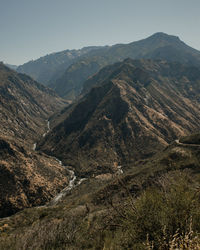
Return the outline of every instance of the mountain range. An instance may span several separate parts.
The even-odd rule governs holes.
[[[143,59],[139,60],[126,59],[122,62],[111,65],[104,68],[98,73],[85,82],[85,94],[81,99],[70,106],[54,119],[60,121],[44,139],[40,141],[39,148],[48,154],[52,154],[61,159],[67,164],[74,166],[80,173],[91,174],[99,173],[97,171],[110,171],[114,168],[115,164],[127,166],[134,163],[136,160],[150,156],[164,147],[177,138],[195,131],[199,130],[200,114],[200,94],[199,84],[200,82],[200,72],[199,68],[188,66],[184,66],[179,63],[169,63],[161,60],[155,61]]]
[[[67,50],[46,56],[18,67],[16,71],[0,63],[0,221],[0,249],[155,249],[178,249],[182,244],[190,249],[199,249],[200,215],[199,211],[200,149],[200,52],[188,46],[177,37],[159,32],[145,39],[132,43],[98,47],[87,47],[80,50]]]
[[[79,59],[79,58],[93,50],[101,49],[101,47],[95,46],[89,46],[91,47],[87,47],[77,50],[66,50],[59,52],[50,54],[42,57],[36,60],[29,61],[29,62],[24,64],[17,67],[17,71],[21,73],[25,73],[29,75],[36,80],[43,83],[44,85],[48,85],[48,84],[50,80],[52,81],[56,79],[56,75],[62,74],[66,69],[68,67],[73,63]]]
[[[112,46],[96,47],[86,47],[79,51],[65,51],[49,55],[32,62],[29,62],[17,68],[17,70],[30,75],[39,81],[49,85],[52,88],[61,96],[67,98],[65,99],[73,100],[81,93],[84,81],[89,77],[99,71],[102,67],[128,58],[137,59],[160,59],[168,61],[174,61],[195,66],[200,66],[200,52],[188,46],[177,37],[160,32],[159,32],[145,39],[127,44],[117,44]],[[48,81],[39,75],[35,75],[35,67],[37,73],[44,70],[44,71],[48,76]]]
[[[33,80],[29,76],[22,74],[17,73],[4,65],[0,63],[0,107],[1,111],[0,115],[1,123],[1,134],[12,137],[13,138],[22,140],[24,144],[27,142],[30,144],[38,138],[38,136],[46,131],[46,125],[48,117],[55,112],[65,106],[67,102],[58,97],[55,92],[47,88]]]
[[[58,111],[68,104],[65,100],[63,100],[53,91],[36,82],[26,75],[17,73],[0,63],[0,118],[0,178],[0,217],[8,216],[24,208],[43,204],[50,200],[53,196],[65,186],[68,181],[68,173],[60,165],[57,160],[43,154],[38,153],[34,151],[34,145],[42,136],[47,130],[47,120],[54,112]]]

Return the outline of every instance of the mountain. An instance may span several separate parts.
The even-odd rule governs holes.
[[[13,70],[16,70],[18,66],[17,65],[5,64],[6,66]]]
[[[47,123],[47,119],[55,112],[67,105],[67,102],[58,97],[55,92],[47,88],[33,80],[29,77],[23,74],[20,74],[8,68],[4,65],[0,63],[0,119],[1,135],[2,135],[20,140],[24,144],[32,144],[46,131]]]
[[[111,64],[115,62],[121,61],[127,58],[138,59],[144,58],[145,59],[160,59],[165,60],[171,62],[178,62],[189,65],[194,66],[200,66],[200,52],[190,47],[180,40],[178,37],[169,35],[159,32],[145,39],[127,44],[119,44],[108,47],[105,47],[100,50],[94,50],[87,54],[81,57],[75,62],[70,65],[66,70],[64,74],[57,79],[55,79],[51,82],[49,86],[55,90],[59,95],[68,99],[75,99],[81,92],[83,85],[84,81],[91,76],[96,73],[103,67],[107,65]]]
[[[109,66],[105,67],[85,83],[86,93],[82,98],[58,114],[54,119],[55,126],[51,131],[39,144],[39,149],[48,154],[52,154],[61,159],[67,164],[73,166],[80,175],[90,175],[107,172],[111,173],[116,170],[117,166],[127,167],[139,159],[148,157],[152,155],[163,148],[176,138],[198,130],[199,129],[200,115],[199,109],[200,105],[199,87],[200,79],[200,69],[195,67],[187,66],[177,63],[169,63],[165,61],[139,60],[126,59],[122,62]]]
[[[10,69],[1,63],[0,68],[0,128],[1,132],[0,139],[0,217],[8,216],[24,208],[39,205],[43,205],[48,201],[64,187],[68,181],[68,172],[60,166],[59,162],[53,158],[34,151],[34,145],[42,136],[48,130],[47,121],[52,114],[66,106],[68,103],[57,96],[55,92],[34,81],[28,76],[16,72]]]
[[[119,56],[122,50],[124,54],[130,54],[121,48],[125,45],[116,45],[113,56],[109,47],[91,50],[87,55],[68,67],[68,81],[75,86],[62,93],[66,98],[75,98],[81,93],[78,99],[70,104],[59,97],[51,90],[23,74],[14,72],[0,63],[0,124],[1,128],[0,143],[0,218],[0,233],[0,249],[158,249],[171,249],[186,245],[188,249],[199,249],[200,215],[199,210],[200,144],[199,126],[200,118],[200,69],[198,63],[198,52],[182,43],[178,38],[159,33],[149,38],[148,48],[153,48],[147,52],[140,50],[148,58],[119,60],[110,66],[115,54]],[[153,49],[158,39],[161,46],[159,49]],[[174,62],[175,58],[180,58],[184,63]],[[182,45],[187,53],[179,52]],[[178,42],[172,48],[169,44]],[[101,54],[105,48],[105,56]],[[77,73],[81,71],[81,78]],[[59,197],[56,203],[52,202]],[[174,56],[172,62],[168,62]]]
[[[17,71],[20,73],[24,73],[29,75],[34,79],[46,85],[48,85],[49,81],[54,81],[58,75],[63,74],[66,69],[69,66],[74,62],[80,57],[85,54],[86,54],[91,51],[99,48],[101,47],[92,46],[88,47],[85,47],[81,49],[77,50],[66,50],[59,52],[50,54],[42,57],[36,60],[33,60],[26,63],[17,67]]]
[[[49,201],[60,191],[65,187],[69,180],[68,173],[56,160],[43,154],[39,154],[33,151],[28,150],[22,146],[16,143],[14,139],[9,141],[1,136],[0,139],[0,206],[0,218],[2,217],[9,216],[25,208],[35,206],[43,205]]]
[[[49,87],[55,90],[57,94],[68,100],[75,100],[78,95],[80,94],[80,90],[82,89],[83,82],[92,74],[96,73],[103,65],[96,57],[91,60],[89,56],[89,59],[87,58],[82,59],[75,63],[69,66],[65,72],[61,77],[61,78],[57,79],[49,85]]]
[[[66,104],[51,91],[24,75],[18,74],[0,64],[1,108],[7,116],[3,116],[0,139],[0,214],[0,228],[0,249],[90,249],[94,248],[123,249],[143,247],[147,245],[146,235],[160,249],[167,249],[164,244],[177,240],[174,236],[178,232],[187,239],[190,232],[190,244],[195,245],[193,241],[199,231],[199,156],[200,152],[199,133],[189,136],[190,131],[199,130],[199,89],[200,73],[198,68],[164,61],[140,60],[127,59],[122,62],[107,66],[88,80],[84,86],[84,96],[74,103],[60,110]],[[39,149],[64,160],[65,164],[72,164],[78,175],[87,177],[84,182],[65,193],[56,206],[50,202],[53,197],[70,183],[71,177],[55,158],[42,153]],[[28,116],[31,124],[16,126],[14,122],[21,116],[21,122]],[[42,134],[48,129],[47,118],[57,110],[50,120],[51,129],[43,139]],[[31,149],[33,141],[42,139],[36,151]],[[34,129],[32,123],[41,124]],[[164,229],[166,240],[162,242]],[[16,105],[18,113],[12,111]],[[178,139],[182,134],[188,136]],[[11,118],[14,124],[11,128]],[[187,231],[191,226],[193,231]]]

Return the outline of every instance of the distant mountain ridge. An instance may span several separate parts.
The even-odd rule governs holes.
[[[183,64],[187,64],[193,66],[200,66],[200,52],[190,47],[183,42],[176,36],[172,36],[162,33],[157,33],[147,38],[136,42],[128,44],[120,44],[114,45],[101,51],[102,52],[96,51],[95,55],[89,56],[85,55],[85,57],[74,63],[67,69],[63,75],[50,85],[59,95],[68,99],[74,99],[81,93],[83,86],[84,81],[91,76],[99,71],[103,67],[110,64],[123,60],[127,58],[136,59],[158,59],[165,60],[171,62],[179,62]]]
[[[112,46],[98,47],[92,47],[92,49],[85,50],[85,49],[80,50],[78,57],[77,55],[78,51],[74,51],[73,58],[69,58],[61,52],[59,52],[67,63],[58,64],[55,69],[47,70],[45,70],[49,78],[48,84],[52,88],[62,97],[73,100],[81,93],[84,81],[97,72],[105,66],[128,58],[137,59],[158,59],[186,64],[193,66],[200,66],[200,52],[187,45],[176,36],[169,35],[161,32],[158,32],[147,38],[127,44],[117,44]],[[32,65],[36,65],[33,67],[39,67],[37,70],[38,73],[49,64],[48,59],[52,58],[52,65],[55,64],[55,60],[54,55],[60,54],[56,53],[29,63],[23,65],[18,68],[19,71],[29,74],[32,74]],[[41,78],[36,77],[37,80],[47,83]],[[40,64],[41,60],[47,60],[45,65],[44,62]],[[71,53],[69,50],[67,53]]]
[[[6,66],[13,70],[17,70],[18,66],[16,65],[6,64]]]
[[[81,49],[75,50],[66,50],[59,52],[50,54],[39,58],[40,59],[30,61],[24,64],[17,67],[17,71],[20,73],[24,73],[30,75],[31,77],[39,82],[43,83],[44,85],[48,85],[49,81],[53,81],[57,76],[58,75],[63,74],[67,67],[68,67],[80,57],[88,53],[93,50],[99,49],[101,47],[93,46],[88,46],[90,47],[85,47]]]

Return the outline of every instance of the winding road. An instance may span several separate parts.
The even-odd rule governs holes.
[[[193,144],[185,143],[181,143],[179,139],[178,139],[174,141],[176,142],[176,144],[187,147],[187,146],[190,147],[200,147],[200,145],[198,144]]]

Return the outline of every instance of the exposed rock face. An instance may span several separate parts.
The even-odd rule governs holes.
[[[40,148],[45,152],[52,153],[64,160],[64,162],[76,167],[77,171],[86,174],[95,173],[111,167],[116,162],[124,165],[128,165],[141,158],[149,156],[165,147],[170,142],[178,137],[199,129],[200,115],[199,91],[200,73],[199,69],[191,67],[187,67],[177,63],[168,63],[164,61],[136,60],[127,59],[123,62],[114,64],[103,69],[86,83],[85,96],[76,103],[62,112],[59,117],[55,118],[61,121],[47,136],[40,144]]]
[[[47,202],[63,188],[67,185],[68,181],[68,175],[67,171],[62,168],[56,160],[43,154],[41,154],[34,152],[30,152],[20,146],[18,146],[14,143],[8,142],[5,138],[1,138],[0,141],[0,217],[3,217],[11,215],[24,208],[35,206],[43,205]]]

